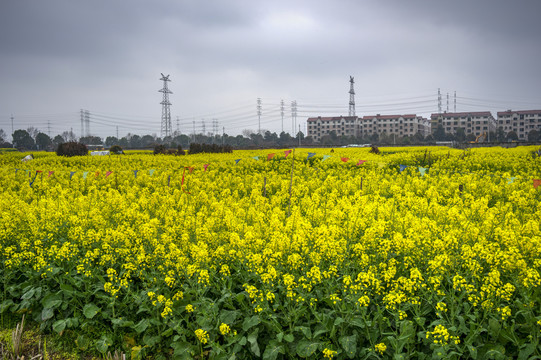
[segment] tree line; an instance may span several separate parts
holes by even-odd
[[[7,142],[7,134],[0,128],[0,148],[14,148],[29,150],[40,150],[55,151],[59,144],[76,141],[86,145],[102,146],[106,148],[117,145],[124,149],[154,149],[158,144],[173,149],[180,147],[188,149],[192,143],[205,144],[227,145],[235,149],[278,148],[300,146],[341,146],[352,144],[403,145],[429,144],[439,141],[453,141],[459,143],[472,142],[476,140],[476,135],[466,133],[464,129],[458,128],[455,134],[446,133],[441,123],[430,135],[424,136],[420,133],[411,136],[396,136],[395,134],[379,133],[361,136],[339,136],[333,131],[321,138],[319,142],[315,142],[310,136],[306,137],[302,132],[298,132],[294,137],[284,131],[280,133],[265,131],[258,133],[245,129],[241,135],[232,136],[225,134],[221,135],[201,134],[189,136],[185,134],[178,134],[161,138],[155,135],[146,135],[128,134],[121,138],[109,136],[104,139],[97,136],[89,136],[77,138],[73,131],[67,131],[52,137],[32,127],[26,130],[20,129],[13,133],[13,143]],[[500,142],[518,141],[518,135],[513,131],[506,133],[499,127],[495,132],[491,132],[481,141]],[[532,129],[528,134],[528,142],[541,142],[541,132]]]

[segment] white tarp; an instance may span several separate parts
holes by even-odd
[[[106,155],[110,155],[110,151],[91,151],[90,155],[91,154],[93,156],[99,156]]]

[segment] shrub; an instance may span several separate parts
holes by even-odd
[[[88,149],[86,145],[81,143],[75,142],[66,142],[68,143],[63,143],[59,144],[56,150],[56,154],[59,156],[65,156],[69,157],[76,156],[81,156],[88,155]]]
[[[121,146],[117,145],[114,145],[110,147],[109,151],[113,154],[123,154],[123,150]]]
[[[380,154],[380,151],[378,147],[374,145],[372,145],[371,148],[372,149],[368,152],[371,153],[376,154]]]
[[[165,146],[160,144],[159,144],[154,147],[154,154],[166,154],[167,150]]]

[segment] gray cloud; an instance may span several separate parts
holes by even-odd
[[[100,0],[90,2],[25,0],[0,2],[0,128],[9,128],[9,114],[14,113],[22,126],[39,119],[41,125],[49,113],[72,113],[73,117],[59,118],[56,128],[78,125],[78,110],[82,108],[126,118],[145,117],[147,127],[159,132],[161,72],[172,75],[172,113],[188,126],[202,115],[214,116],[233,129],[250,126],[245,114],[252,110],[255,118],[255,101],[260,96],[275,120],[278,100],[325,104],[344,105],[342,112],[347,111],[349,74],[355,76],[359,111],[378,111],[378,102],[399,103],[401,98],[423,97],[434,100],[418,104],[418,113],[426,114],[436,110],[436,90],[441,87],[443,93],[456,91],[469,97],[488,99],[477,108],[464,102],[462,110],[501,110],[505,108],[541,108],[538,80],[541,76],[537,18],[541,5],[536,0],[506,1],[502,0],[456,1],[449,3],[424,0],[398,1],[277,1],[269,2],[237,1],[149,1],[111,2]],[[402,112],[416,107],[412,105],[383,108],[380,112]],[[304,115],[321,109],[305,107]],[[101,127],[99,133],[105,135],[111,128]],[[274,121],[268,127],[278,131]]]

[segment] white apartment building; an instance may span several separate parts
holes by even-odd
[[[324,136],[329,134],[333,130],[337,136],[360,136],[360,130],[358,117],[354,116],[338,116],[336,117],[313,117],[307,119],[307,136],[311,136],[315,141],[319,141]]]
[[[505,134],[514,131],[517,135],[519,140],[528,140],[528,133],[532,130],[541,131],[541,110],[532,110],[516,111],[508,110],[506,111],[497,113],[497,118],[498,128],[502,128]]]
[[[431,132],[434,133],[438,127],[438,125],[442,125],[446,134],[456,134],[457,128],[463,128],[466,135],[473,134],[475,137],[487,133],[496,131],[496,121],[490,112],[457,112],[455,113],[445,112],[443,113],[436,113],[431,115]]]
[[[361,121],[362,132],[363,136],[385,133],[388,135],[411,136],[420,133],[424,136],[430,135],[430,123],[427,119],[415,114],[401,115],[382,115],[378,114],[371,116],[364,116]]]

